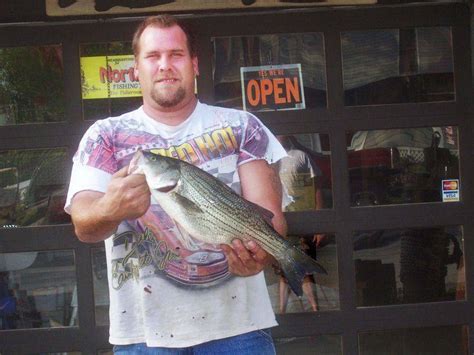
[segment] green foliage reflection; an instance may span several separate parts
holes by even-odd
[[[64,95],[62,49],[60,45],[49,46],[6,48],[0,49],[0,125],[31,123],[56,122],[64,120]]]

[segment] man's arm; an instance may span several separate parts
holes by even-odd
[[[282,236],[286,236],[287,230],[287,224],[281,208],[281,183],[277,172],[264,160],[256,160],[239,166],[239,174],[241,182],[242,196],[248,200],[272,212],[273,214],[272,223],[275,230]],[[258,273],[263,270],[266,265],[274,261],[273,257],[258,245],[254,242],[250,242],[245,245],[239,240],[234,240],[231,247],[224,245],[220,245],[228,258],[230,272],[240,276],[250,276]]]
[[[150,204],[150,193],[144,175],[135,174],[127,175],[128,166],[114,174],[105,193],[87,190],[78,192],[72,200],[71,207],[71,215],[77,237],[82,241],[92,243],[102,241],[106,239],[115,232],[118,226],[123,220],[137,218],[144,214],[147,210]]]

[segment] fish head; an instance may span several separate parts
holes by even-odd
[[[135,154],[130,163],[129,168],[129,173],[144,174],[150,189],[165,193],[171,191],[178,185],[181,176],[180,169],[180,161],[176,159],[171,158],[152,153],[153,152],[139,150]]]

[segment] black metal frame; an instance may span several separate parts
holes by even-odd
[[[473,187],[467,182],[474,181],[472,154],[473,150],[472,97],[470,47],[470,8],[462,3],[427,3],[421,4],[338,8],[260,11],[240,13],[181,15],[198,34],[200,73],[198,88],[201,100],[210,104],[214,101],[211,60],[211,37],[296,32],[322,32],[325,39],[328,107],[324,109],[308,109],[304,111],[264,112],[258,116],[277,134],[288,134],[317,132],[329,134],[331,148],[334,209],[314,212],[295,212],[286,214],[292,233],[330,232],[336,234],[340,291],[340,310],[314,313],[287,314],[278,316],[280,326],[273,331],[273,337],[296,337],[323,334],[340,334],[345,354],[358,354],[358,335],[360,331],[448,325],[468,325],[471,334],[474,329],[474,202]],[[436,203],[374,207],[350,208],[345,131],[356,130],[453,125],[460,127],[460,165],[462,181],[462,201],[448,204]],[[366,29],[435,26],[452,26],[454,57],[456,102],[407,104],[355,107],[343,107],[342,63],[339,32]],[[357,308],[352,237],[353,230],[406,227],[428,227],[435,225],[462,225],[464,229],[467,299],[463,301],[383,307]],[[56,123],[0,127],[0,149],[66,147],[72,157],[83,131],[91,124],[82,120],[80,87],[79,48],[80,43],[130,40],[135,27],[141,18],[82,20],[49,23],[13,24],[0,25],[0,47],[62,43],[65,67],[66,122]],[[76,255],[79,313],[79,327],[65,328],[0,331],[0,353],[15,354],[39,352],[81,351],[87,355],[109,347],[107,327],[95,327],[91,256],[91,248],[98,246],[80,243],[75,237],[72,225],[0,229],[0,252],[40,250],[73,249]],[[469,348],[474,349],[474,337],[470,337]]]

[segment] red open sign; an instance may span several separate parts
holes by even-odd
[[[250,67],[245,67],[241,68],[242,91],[243,105],[244,110],[251,111],[283,110],[300,109],[305,109],[304,97],[300,64],[291,64],[289,65]]]

